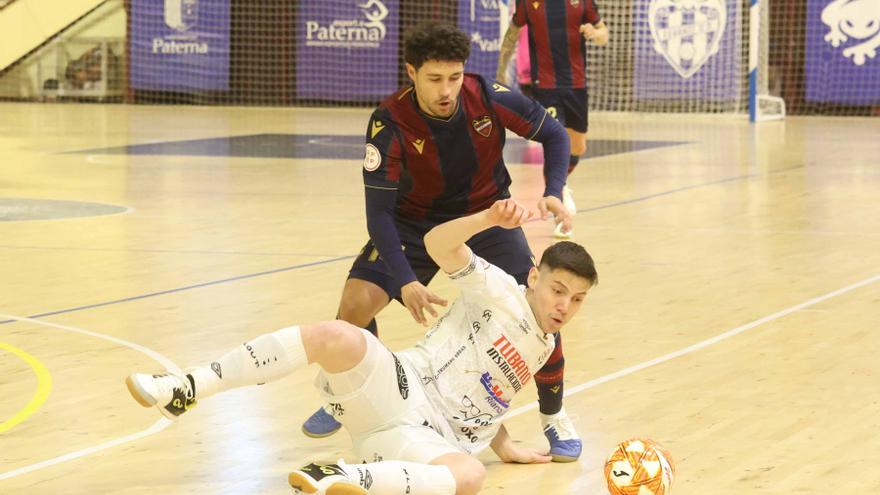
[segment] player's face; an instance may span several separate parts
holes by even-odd
[[[457,108],[458,98],[463,81],[464,71],[464,66],[463,62],[428,60],[417,70],[410,64],[406,65],[408,74],[414,84],[417,100],[422,111],[434,117],[446,118],[451,116]]]
[[[569,271],[561,269],[552,270],[545,268],[533,268],[529,275],[528,281],[530,290],[527,298],[539,325],[545,333],[556,333],[566,324],[570,321],[579,310],[590,288],[589,281]]]

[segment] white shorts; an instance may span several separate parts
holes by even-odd
[[[465,452],[442,435],[443,428],[450,429],[445,419],[438,415],[428,399],[419,376],[405,361],[398,358],[368,331],[362,330],[366,338],[367,350],[364,359],[352,369],[341,373],[329,373],[322,370],[316,378],[315,385],[323,393],[334,416],[350,432],[356,453],[367,463],[385,459],[427,463],[444,454]]]

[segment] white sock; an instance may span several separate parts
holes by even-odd
[[[201,399],[230,389],[247,385],[258,385],[272,381],[308,364],[305,350],[301,339],[299,326],[292,326],[269,334],[265,334],[245,343],[208,365],[186,370],[193,378],[197,398]]]
[[[372,495],[398,495],[402,494],[419,495],[454,495],[456,490],[456,482],[449,468],[444,465],[434,465],[400,461],[381,461],[381,462],[362,464],[339,464],[352,480],[356,481]]]

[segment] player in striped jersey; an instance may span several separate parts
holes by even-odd
[[[425,312],[438,316],[433,306],[447,303],[426,286],[439,269],[425,250],[423,236],[436,224],[486,209],[497,200],[508,198],[511,181],[502,156],[507,130],[544,144],[545,191],[537,206],[544,218],[552,214],[567,232],[570,227],[570,215],[561,201],[567,166],[569,145],[566,131],[538,103],[505,86],[463,71],[470,49],[470,38],[453,26],[433,23],[420,26],[407,34],[405,45],[406,70],[412,82],[384,100],[371,116],[367,128],[363,172],[369,240],[353,264],[340,301],[338,318],[376,333],[375,316],[394,298],[400,299],[418,323],[427,324]],[[581,454],[581,442],[561,405],[564,362],[560,343],[537,377],[542,423],[556,461],[572,461]],[[522,229],[495,229],[481,232],[467,243],[479,256],[513,276],[522,285],[535,262]],[[311,437],[331,435],[341,426],[324,407],[306,421],[302,430]]]
[[[570,138],[570,153],[568,175],[573,171],[586,148],[588,121],[586,77],[586,51],[585,40],[602,46],[608,43],[609,33],[607,26],[601,18],[594,0],[517,0],[513,19],[503,39],[496,77],[501,82],[507,81],[507,67],[522,27],[528,26],[528,47],[520,46],[520,50],[528,49],[530,53],[531,75],[535,98],[544,106],[565,126]],[[564,187],[562,200],[573,216],[577,210],[570,188]],[[555,232],[556,237],[568,238],[572,234],[557,228]]]

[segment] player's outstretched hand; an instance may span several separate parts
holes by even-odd
[[[522,225],[531,219],[534,215],[533,211],[521,205],[512,199],[497,200],[489,209],[487,213],[490,221],[497,225],[507,229],[511,229]]]
[[[503,423],[490,443],[491,448],[502,461],[508,463],[519,463],[523,464],[540,463],[546,463],[551,462],[552,458],[548,453],[521,446],[512,440]]]
[[[539,451],[535,449],[524,447],[512,441],[505,441],[502,445],[498,445],[495,451],[499,458],[502,462],[509,463],[527,464],[538,463],[547,463],[552,461],[552,457],[546,452]]]
[[[433,304],[437,304],[446,307],[449,301],[436,295],[425,286],[416,280],[405,285],[401,289],[401,298],[404,305],[409,311],[416,322],[424,326],[427,326],[428,321],[423,312],[428,311],[433,317],[437,317],[439,313],[434,309]]]
[[[564,232],[570,232],[572,227],[572,215],[564,206],[561,200],[554,196],[546,196],[541,199],[538,204],[538,208],[541,213],[541,218],[545,220],[551,215],[553,215],[555,223],[563,225],[562,230]]]

